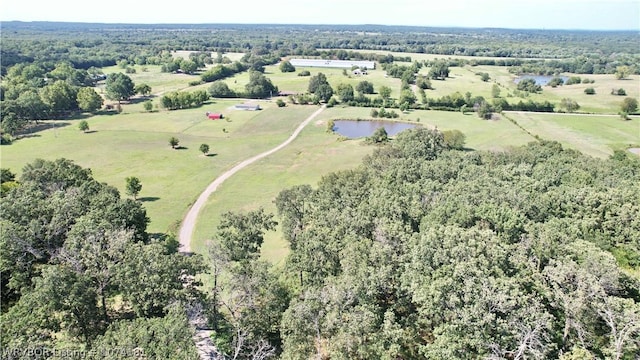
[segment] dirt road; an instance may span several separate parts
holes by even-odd
[[[298,126],[288,139],[276,147],[245,160],[223,173],[218,177],[203,191],[184,218],[179,232],[180,252],[187,253],[191,253],[191,239],[199,212],[205,204],[210,195],[226,180],[239,171],[249,165],[280,150],[290,144],[309,123],[324,110],[325,105],[312,114]]]

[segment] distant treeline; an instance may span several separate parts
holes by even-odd
[[[243,52],[257,55],[290,56],[320,56],[387,61],[379,55],[357,53],[361,50],[372,50],[390,52],[427,53],[448,56],[460,55],[480,57],[565,59],[560,67],[567,71],[582,73],[601,73],[622,65],[633,66],[640,63],[640,57],[635,53],[640,35],[636,32],[553,31],[491,29],[470,29],[364,26],[245,25],[158,25],[92,24],[35,22],[31,23],[5,22],[3,26],[3,45],[1,51],[2,75],[10,65],[27,62],[49,62],[70,61],[76,68],[84,69],[114,65],[123,58],[134,64],[157,64],[172,51],[183,50],[202,52]],[[478,64],[509,66],[513,63],[481,59]],[[583,59],[584,66],[571,66],[577,59]],[[394,62],[408,59],[396,58]],[[342,50],[322,50],[318,49],[346,49]]]

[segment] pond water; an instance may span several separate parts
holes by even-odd
[[[416,127],[417,125],[408,123],[388,121],[368,121],[346,120],[334,120],[334,131],[348,138],[357,138],[371,136],[377,128],[384,127],[389,136],[394,136],[402,131]]]
[[[537,85],[545,86],[552,78],[556,77],[557,76],[540,75],[524,75],[516,78],[514,81],[517,85],[521,80],[526,79],[534,79]],[[565,83],[569,78],[566,76],[558,76],[558,77],[562,78]]]

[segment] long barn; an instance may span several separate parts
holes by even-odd
[[[296,67],[314,67],[337,68],[341,68],[350,69],[355,66],[356,66],[362,69],[368,69],[370,70],[375,69],[375,61],[362,61],[340,60],[309,59],[289,59],[291,64]]]

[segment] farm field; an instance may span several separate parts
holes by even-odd
[[[290,105],[281,109],[269,101],[260,101],[264,110],[256,113],[230,110],[233,105],[249,100],[237,99],[215,100],[197,109],[167,111],[159,109],[158,97],[169,91],[207,89],[211,84],[189,86],[189,82],[200,78],[196,75],[162,73],[160,67],[135,65],[136,72],[129,75],[136,84],[143,83],[151,85],[155,112],[145,112],[141,100],[123,104],[122,114],[102,114],[87,118],[92,132],[84,134],[77,129],[78,120],[55,120],[56,127],[47,129],[3,149],[3,166],[19,173],[23,165],[37,158],[54,159],[63,156],[91,168],[98,179],[116,187],[124,194],[125,177],[138,176],[144,186],[140,195],[151,219],[148,231],[159,234],[175,228],[199,193],[218,175],[238,162],[275,146],[284,140],[316,107]],[[371,109],[338,106],[324,110],[316,125],[308,127],[290,147],[245,169],[221,187],[205,210],[195,232],[194,250],[203,251],[205,241],[212,236],[222,211],[262,206],[274,212],[272,200],[281,189],[295,184],[316,183],[322,175],[331,171],[356,166],[372,148],[361,145],[359,140],[338,142],[337,135],[325,134],[326,121],[333,119],[369,119]],[[509,113],[525,130],[544,139],[555,140],[593,156],[604,157],[631,144],[638,144],[638,119],[624,122],[615,116],[598,117],[575,115]],[[505,118],[498,116],[493,121],[482,121],[473,113],[414,110],[402,114],[398,119],[444,130],[458,129],[467,136],[467,148],[481,150],[502,150],[535,140],[532,136]],[[440,97],[456,92],[491,97],[491,88],[495,82],[501,86],[501,96],[513,103],[524,98],[516,97],[514,78],[504,67],[486,66],[451,67],[451,77],[444,81],[432,81],[434,90],[427,90],[427,97]],[[610,88],[624,86],[630,96],[640,96],[638,87],[628,86],[640,80],[636,74],[629,80],[615,80],[612,75],[590,75],[595,84],[563,86],[556,88],[544,87],[542,94],[532,94],[524,99],[558,101],[563,97],[572,97],[583,105],[581,110],[614,114],[623,97],[609,95]],[[355,87],[362,80],[373,82],[375,90],[384,85],[392,89],[391,97],[398,97],[401,80],[385,76],[384,70],[376,69],[363,76],[344,74],[342,69],[298,68],[294,73],[282,73],[276,65],[266,66],[265,75],[283,91],[306,92],[310,78],[297,76],[300,71],[309,70],[312,75],[323,72],[333,88],[344,82]],[[286,247],[278,233],[268,233],[264,256],[277,263],[283,258]],[[224,80],[233,90],[242,91],[249,80],[248,71]],[[204,111],[224,113],[226,119],[213,122],[204,117]],[[179,138],[183,150],[172,150],[167,143],[171,135]],[[205,158],[197,149],[204,142],[211,147],[212,156]],[[585,95],[582,89],[587,86],[596,87],[596,95]],[[491,79],[485,83],[479,78],[477,72],[488,72]],[[105,73],[123,71],[119,66],[104,68]],[[242,54],[229,54],[237,58]]]
[[[640,118],[636,117],[624,122],[617,116],[600,116],[557,114],[509,113],[508,116],[513,118],[524,128],[531,133],[545,139],[555,140],[569,147],[591,156],[598,157],[607,157],[615,150],[625,150],[631,147],[638,147],[640,143]]]
[[[214,177],[236,163],[259,152],[267,150],[283,141],[304,118],[314,111],[315,107],[299,107],[293,106],[278,110],[273,104],[264,103],[262,112],[233,112],[229,116],[231,123],[224,120],[210,121],[204,115],[204,111],[219,111],[229,115],[228,108],[239,101],[216,101],[197,109],[148,113],[132,113],[126,106],[124,113],[117,115],[98,115],[88,119],[91,131],[85,134],[78,130],[77,125],[80,120],[55,121],[56,127],[39,132],[34,137],[22,139],[7,147],[3,147],[2,158],[3,166],[19,174],[23,166],[37,158],[51,160],[62,157],[73,160],[81,166],[91,168],[96,179],[117,187],[124,195],[126,177],[135,176],[140,179],[143,187],[139,197],[144,203],[151,221],[148,231],[163,233],[180,221],[191,203]],[[179,139],[181,149],[173,151],[167,142],[172,135]],[[198,148],[201,143],[207,143],[210,147],[211,156],[205,158]]]

